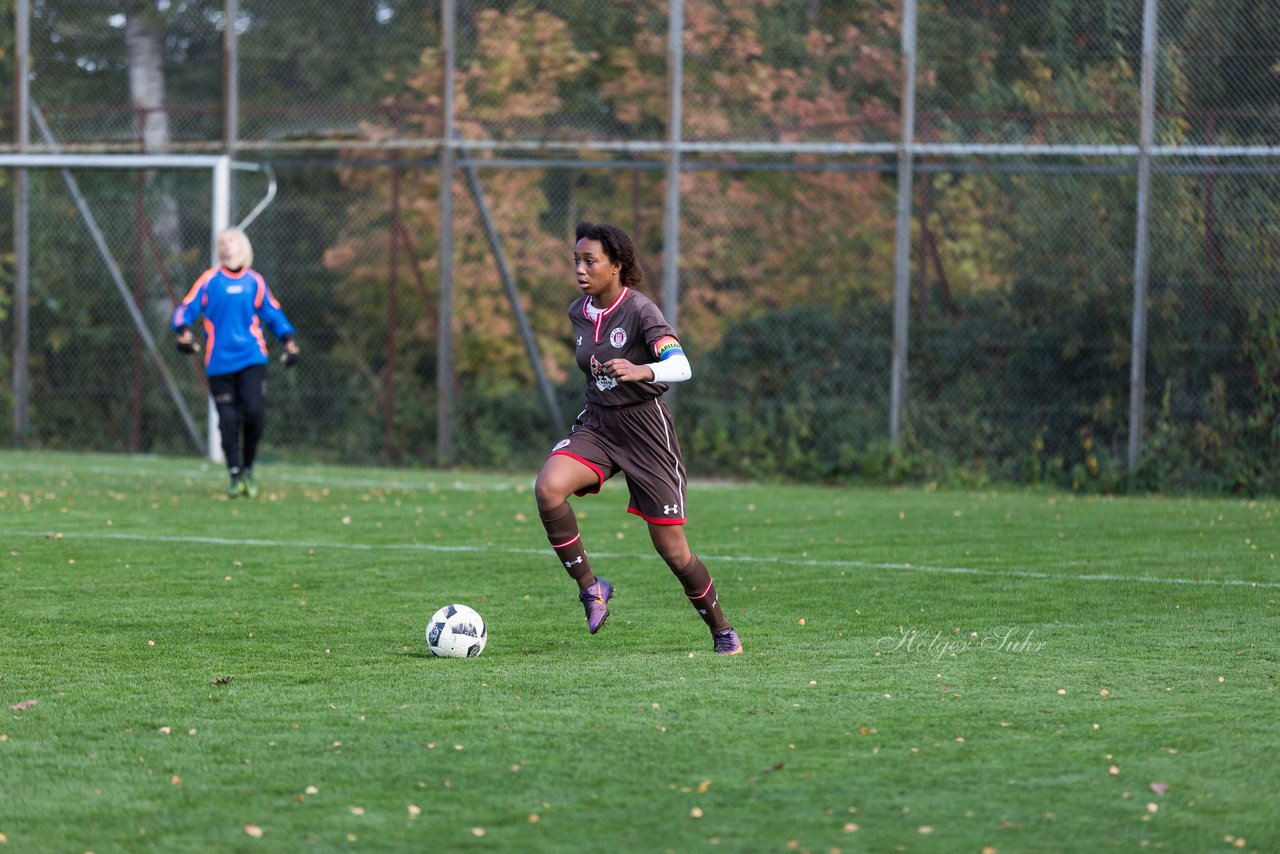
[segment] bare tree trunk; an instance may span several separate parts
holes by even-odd
[[[161,32],[148,12],[146,0],[133,0],[125,4],[126,21],[124,31],[128,61],[128,79],[132,106],[139,111],[139,132],[144,152],[151,153],[168,152],[172,142],[169,118],[165,105],[165,81]],[[139,229],[150,229],[163,257],[156,259],[158,264],[167,266],[180,256],[181,250],[180,223],[178,202],[164,186],[161,175],[149,171],[145,180],[150,197],[150,217],[138,222]],[[166,316],[171,307],[161,288],[152,287],[157,312]]]
[[[128,60],[128,77],[132,105],[141,112],[141,134],[145,152],[167,152],[171,142],[168,115],[164,108],[164,82],[163,59],[159,34],[138,3],[129,3],[126,8],[125,36]]]
[[[142,3],[134,2],[126,5],[125,35],[129,70],[128,74],[131,102],[140,112],[140,130],[144,152],[151,153],[168,152],[171,146],[172,139],[168,114],[165,108],[165,82],[161,34],[146,14]],[[162,192],[156,202],[153,227],[160,247],[173,258],[181,249],[177,201],[168,192]],[[151,174],[147,183],[154,184],[156,176]]]

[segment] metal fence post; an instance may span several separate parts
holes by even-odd
[[[1147,301],[1149,270],[1149,221],[1155,100],[1155,55],[1158,12],[1158,0],[1144,0],[1141,94],[1141,108],[1134,259],[1134,279],[1128,451],[1127,456],[1127,471],[1132,477],[1141,456],[1144,425],[1145,374],[1147,323]]]
[[[669,11],[667,53],[668,94],[669,98],[663,217],[663,313],[669,325],[678,330],[678,320],[680,296],[680,248],[682,144],[683,37],[684,0],[672,0]],[[678,389],[672,386],[665,395],[668,406],[674,414],[678,405]]]
[[[668,44],[667,48],[669,95],[668,128],[668,146],[666,164],[663,231],[663,313],[669,324],[678,329],[681,165],[683,48],[683,0],[672,0],[668,25]]]
[[[453,183],[455,152],[453,145],[454,121],[454,69],[456,46],[456,0],[442,0],[443,114],[440,166],[440,229],[438,266],[439,278],[437,387],[437,464],[446,467],[451,459],[451,431],[453,400],[452,324],[453,320]]]
[[[894,257],[894,289],[890,413],[890,442],[895,445],[899,444],[906,391],[909,320],[910,256],[912,208],[917,12],[917,0],[904,0],[902,25],[903,83],[901,111],[901,140],[898,152],[898,178]]]
[[[15,172],[13,237],[15,262],[14,330],[12,385],[13,389],[13,438],[15,447],[24,448],[29,427],[28,422],[29,295],[30,289],[29,173],[24,167]],[[27,152],[30,142],[29,88],[30,0],[17,0],[15,8],[15,91],[16,143],[19,152]]]

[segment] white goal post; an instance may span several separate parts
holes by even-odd
[[[138,334],[162,378],[176,410],[195,445],[205,447],[209,461],[220,463],[224,461],[219,438],[217,411],[210,399],[207,405],[206,431],[203,440],[173,378],[159,354],[153,335],[125,282],[122,272],[71,170],[88,169],[153,170],[158,169],[208,170],[211,181],[211,217],[210,250],[211,264],[217,264],[216,235],[231,225],[232,174],[237,171],[263,173],[267,179],[267,190],[249,213],[235,225],[246,229],[275,198],[278,187],[274,172],[268,164],[234,160],[229,155],[152,154],[0,153],[0,169],[61,169],[64,181],[109,273],[127,308]],[[17,282],[16,294],[29,293],[28,283]],[[28,246],[15,246],[15,255],[28,253]],[[15,360],[15,371],[25,371],[26,367]],[[23,341],[27,330],[21,330]]]

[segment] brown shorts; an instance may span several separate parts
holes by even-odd
[[[599,492],[604,482],[619,472],[625,474],[630,496],[628,511],[654,524],[685,524],[686,477],[683,460],[670,412],[659,397],[636,405],[615,408],[589,407],[578,416],[568,436],[554,447],[550,455],[565,455],[584,463],[596,473],[598,481],[595,487],[578,491],[577,496]]]

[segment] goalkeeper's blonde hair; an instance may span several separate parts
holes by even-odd
[[[252,266],[253,260],[253,250],[251,242],[246,234],[240,228],[232,227],[219,232],[218,238],[231,237],[236,239],[240,249],[230,257],[223,259],[226,266],[231,269],[246,269]]]

